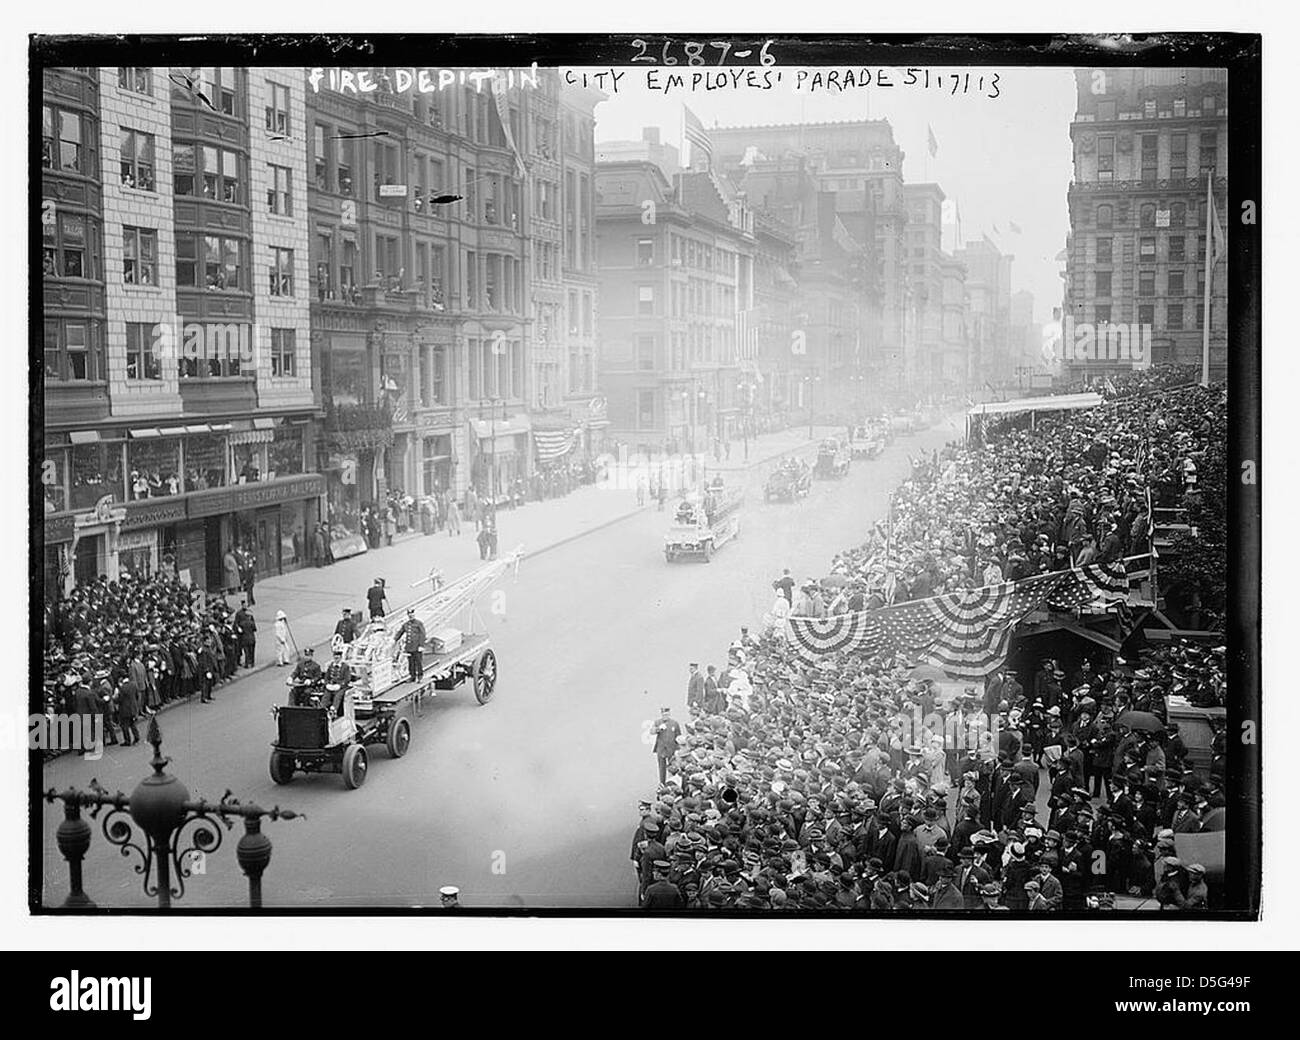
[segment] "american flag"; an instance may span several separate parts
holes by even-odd
[[[869,654],[901,654],[935,666],[958,678],[981,678],[1000,666],[1006,658],[1014,627],[1031,612],[1046,602],[1055,609],[1074,609],[1095,603],[1102,587],[1121,583],[1112,565],[1099,565],[1037,576],[851,614],[823,618],[789,617],[788,622],[796,656],[810,666],[825,654],[848,650]]]
[[[691,144],[690,161],[691,165],[695,166],[696,152],[697,147],[704,157],[706,167],[711,167],[712,144],[701,121],[687,106],[683,105],[684,115],[684,136]]]

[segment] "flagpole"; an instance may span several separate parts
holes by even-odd
[[[1201,386],[1209,386],[1211,306],[1211,295],[1213,271],[1211,258],[1215,248],[1215,235],[1216,217],[1212,189],[1213,171],[1207,171],[1206,241],[1204,263],[1205,270],[1203,308],[1203,336]]]

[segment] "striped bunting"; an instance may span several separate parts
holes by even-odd
[[[553,430],[542,430],[534,429],[533,435],[537,458],[541,462],[548,462],[563,457],[574,447],[577,437],[577,431]]]

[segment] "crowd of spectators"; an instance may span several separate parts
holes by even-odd
[[[644,803],[631,848],[641,906],[647,909],[1052,912],[1110,908],[1118,897],[1142,897],[1166,910],[1204,910],[1214,906],[1205,866],[1178,858],[1174,835],[1223,829],[1222,732],[1216,733],[1214,762],[1196,769],[1168,709],[1173,696],[1198,706],[1223,703],[1223,648],[1177,643],[1154,646],[1132,662],[1106,652],[1067,670],[1044,659],[1032,676],[1002,670],[955,696],[911,661],[842,650],[806,666],[784,638],[784,616],[860,609],[1097,562],[1149,552],[1150,500],[1187,493],[1186,466],[1225,432],[1224,388],[1143,386],[1141,393],[1117,392],[1095,409],[1000,422],[974,441],[914,462],[912,474],[895,495],[891,519],[863,545],[836,556],[830,590],[784,577],[773,584],[784,607],[769,613],[765,631],[732,642],[725,667],[701,677],[693,666],[682,725],[666,710],[653,730],[662,783]]]

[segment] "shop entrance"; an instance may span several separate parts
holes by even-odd
[[[222,563],[224,552],[221,533],[222,521],[220,516],[211,516],[204,519],[204,545],[206,588],[210,591],[221,590],[223,586]]]
[[[74,578],[77,585],[95,581],[101,572],[100,562],[103,555],[104,535],[83,535],[77,543],[74,556]]]

